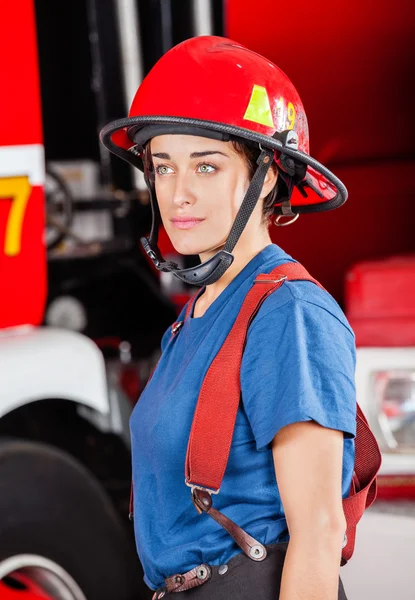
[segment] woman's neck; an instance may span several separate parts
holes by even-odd
[[[196,312],[204,312],[216,299],[222,292],[253,258],[263,250],[267,246],[272,242],[267,230],[265,234],[256,240],[251,240],[250,243],[241,244],[242,237],[233,251],[234,258],[233,262],[220,279],[216,282],[207,286],[205,292],[198,300],[199,310]],[[209,256],[200,256],[202,262],[214,254],[218,249]]]

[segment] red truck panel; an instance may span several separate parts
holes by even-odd
[[[412,214],[415,186],[413,157],[415,153],[413,79],[409,75],[413,61],[413,46],[415,15],[415,3],[407,0],[397,0],[392,7],[376,0],[338,2],[301,0],[291,3],[274,0],[264,0],[258,5],[250,0],[226,0],[225,7],[227,36],[264,55],[286,72],[300,93],[309,121],[311,154],[334,172],[345,184],[349,191],[349,199],[341,209],[321,214],[302,215],[293,226],[271,229],[272,239],[303,264],[344,307],[344,277],[347,270],[359,261],[415,251]]]
[[[415,346],[415,254],[408,255],[396,256],[379,261],[369,261],[358,263],[347,273],[345,290],[346,312],[348,319],[356,334],[357,346]]]
[[[39,324],[42,320],[46,294],[46,253],[43,239],[45,227],[43,186],[45,178],[40,96],[35,23],[33,0],[22,0],[18,2],[6,2],[2,8],[2,17],[0,21],[0,56],[8,58],[0,61],[0,81],[5,82],[0,93],[0,308],[0,328],[29,324]]]

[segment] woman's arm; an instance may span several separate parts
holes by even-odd
[[[280,429],[272,441],[272,450],[277,481],[287,521],[290,538],[283,570],[279,600],[338,600],[339,572],[342,547],[346,525],[342,504],[342,480],[343,432],[323,427],[313,421],[293,423]]]

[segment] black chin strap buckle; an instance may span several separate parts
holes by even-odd
[[[159,268],[162,262],[155,251],[152,249],[148,240],[146,237],[141,237],[140,241],[146,253],[152,261],[157,268]]]
[[[179,265],[172,261],[165,261],[160,254],[157,247],[153,247],[148,239],[143,236],[140,240],[143,247],[146,253],[152,261],[158,270],[165,272],[173,271],[179,269]]]

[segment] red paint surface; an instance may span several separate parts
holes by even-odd
[[[2,83],[0,97],[0,146],[42,143],[41,103],[39,85],[39,72],[35,25],[34,0],[19,0],[19,2],[2,2],[0,26],[0,54],[3,58],[0,62],[0,79]]]
[[[46,292],[46,262],[45,251],[42,239],[44,228],[44,200],[43,189],[39,187],[34,187],[29,199],[23,223],[21,242],[21,252],[16,256],[5,256],[4,251],[4,236],[11,205],[11,200],[0,199],[0,268],[1,276],[0,287],[1,293],[0,328],[15,326],[25,324],[38,324],[42,321]]]
[[[2,89],[0,96],[0,148],[5,150],[12,146],[42,144],[42,129],[34,9],[32,0],[23,0],[19,2],[7,2],[2,7],[2,17],[0,21],[0,55],[8,59],[0,61],[0,80],[7,83]],[[24,217],[21,238],[21,252],[16,256],[6,256],[4,245],[5,232],[12,200],[0,197],[0,328],[29,324],[38,324],[42,321],[46,294],[46,254],[43,238],[45,226],[43,187],[35,186],[32,190]],[[30,175],[30,165],[22,166],[21,176]],[[9,175],[2,170],[2,177]]]
[[[29,577],[21,573],[13,573],[13,580],[19,584],[19,589],[12,589],[11,585],[7,585],[2,579],[0,582],[0,596],[1,600],[53,600],[53,598],[45,592],[36,584],[31,581]]]
[[[389,500],[406,499],[415,500],[415,475],[411,474],[407,475],[403,474],[404,475],[382,475],[378,476],[378,488],[377,499],[384,500]]]
[[[356,342],[358,346],[392,347],[415,347],[415,252],[413,255],[392,257],[386,260],[378,261],[363,261],[349,271],[346,278],[346,305],[348,317],[356,335]]]
[[[344,278],[347,270],[358,261],[415,250],[415,237],[413,233],[415,188],[413,175],[415,150],[414,117],[415,94],[411,81],[412,66],[414,57],[415,5],[405,0],[397,0],[393,5],[373,0],[340,2],[297,0],[294,5],[272,0],[263,0],[259,6],[248,0],[227,0],[227,35],[272,60],[290,77],[301,96],[309,122],[311,155],[322,162],[344,181],[349,191],[349,199],[344,206],[332,212],[301,216],[293,226],[272,229],[273,239],[298,260],[343,304]]]

